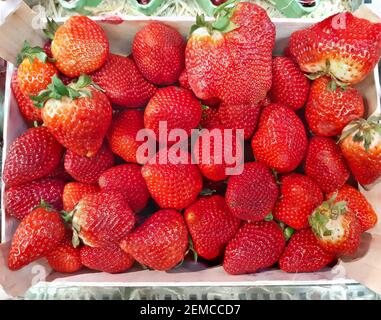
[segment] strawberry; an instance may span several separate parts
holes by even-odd
[[[188,246],[188,232],[183,218],[181,214],[174,210],[159,210],[150,217],[141,225],[120,242],[120,246],[124,251],[132,256],[138,262],[152,269],[159,270],[168,270],[174,267],[184,259]]]
[[[219,117],[218,108],[219,107],[211,107],[203,105],[202,108],[202,113],[201,117],[200,126],[201,128],[212,129],[216,128],[217,127],[221,127],[221,122]]]
[[[309,218],[309,222],[315,235],[319,242],[319,245],[326,251],[339,255],[350,255],[356,252],[360,243],[361,227],[353,211],[348,206],[346,201],[338,201],[336,198],[336,193],[330,199],[324,202],[318,207],[315,210]]]
[[[145,128],[153,130],[157,137],[159,137],[159,123],[166,121],[168,131],[175,129],[183,129],[190,137],[191,130],[197,127],[200,122],[202,111],[200,102],[196,98],[190,90],[173,86],[172,86],[159,89],[149,102],[144,113],[144,124]]]
[[[114,191],[102,192],[85,195],[81,200],[80,200],[73,211],[68,215],[68,219],[72,217],[73,233],[73,244],[78,247],[79,241],[78,237],[81,238],[85,245],[96,247],[107,246],[118,241],[129,233],[135,225],[135,218],[134,213],[121,193]]]
[[[354,177],[361,185],[365,186],[375,183],[381,176],[381,116],[373,116],[367,120],[363,119],[359,119],[350,123],[344,130],[340,140],[340,147],[346,161]]]
[[[113,154],[107,145],[103,143],[103,145],[99,151],[91,157],[81,156],[70,150],[67,150],[64,161],[65,170],[76,180],[83,183],[90,184],[96,184],[100,176],[104,171],[113,166],[114,162],[114,158]]]
[[[59,179],[63,181],[71,181],[72,179],[72,178],[69,173],[66,172],[64,166],[64,160],[65,156],[63,156],[58,166],[46,177],[51,178]]]
[[[272,82],[272,86],[269,94],[272,101],[286,106],[295,111],[303,107],[307,100],[310,87],[309,81],[302,72],[294,61],[286,57],[277,57],[273,59],[272,66],[273,77]]]
[[[62,25],[58,27],[54,22],[49,24],[46,34],[52,39],[51,50],[57,68],[64,74],[70,77],[77,77],[83,74],[92,72],[100,68],[105,62],[109,52],[109,44],[103,29],[95,22],[85,16],[72,16]]]
[[[244,163],[244,169],[242,174],[233,176],[229,178],[226,194],[226,201],[229,208],[233,215],[244,220],[259,221],[264,219],[273,209],[279,193],[277,184],[270,170],[263,164],[256,162]]]
[[[100,191],[98,186],[94,185],[86,184],[78,182],[68,182],[64,187],[63,194],[62,199],[63,197],[63,209],[68,212],[73,210],[78,203],[81,199],[89,194],[92,194],[97,192]]]
[[[59,164],[63,150],[62,146],[55,140],[46,127],[38,127],[36,128],[30,128],[15,140],[11,144],[5,160],[3,175],[3,181],[7,187],[14,187],[49,175]]]
[[[110,54],[107,59],[103,67],[91,74],[91,77],[93,81],[104,89],[105,93],[112,103],[122,107],[135,108],[140,107],[144,107],[157,90],[155,86],[148,82],[142,75],[132,59],[114,54]]]
[[[186,69],[183,69],[183,70],[180,75],[179,77],[179,81],[180,87],[190,90],[192,90],[189,84],[188,79],[188,75]]]
[[[344,89],[336,86],[334,81],[332,81],[327,77],[321,77],[313,81],[311,88],[309,97],[305,112],[306,119],[311,130],[316,135],[329,137],[339,135],[347,124],[353,120],[361,118],[364,114],[364,104],[363,99],[359,91],[353,87],[348,87]]]
[[[272,70],[271,72],[272,54],[275,38],[275,28],[265,10],[255,4],[246,2],[234,4],[227,2],[216,10],[216,22],[206,22],[203,16],[196,18],[196,24],[192,27],[186,48],[185,57],[189,84],[196,96],[201,99],[218,98],[229,105],[251,104],[263,99],[271,86]]]
[[[271,104],[264,108],[260,118],[258,129],[254,135],[251,143],[255,159],[263,163],[281,173],[285,173],[295,170],[304,158],[306,151],[308,142],[304,126],[296,114],[290,109],[284,106],[277,104]]]
[[[134,164],[123,164],[113,167],[112,167],[102,173],[99,178],[99,185],[101,189],[106,191],[111,190],[118,191],[124,195],[133,212],[140,212],[147,204],[149,197],[147,186],[141,172],[141,166]]]
[[[228,244],[225,251],[223,266],[226,272],[233,275],[249,273],[253,273],[261,269],[271,267],[279,258],[285,247],[285,238],[281,229],[274,221],[259,221],[261,222],[244,223],[237,233]]]
[[[229,210],[223,197],[219,195],[213,195],[213,196],[201,198],[191,205],[186,209],[184,215],[187,226],[192,238],[194,248],[198,255],[206,259],[211,260],[219,256],[221,253],[224,247],[238,231],[240,224],[240,220],[232,215]]]
[[[129,255],[124,252],[117,244],[111,244],[105,247],[97,247],[83,246],[80,251],[80,257],[82,264],[90,269],[110,273],[120,273],[126,271],[131,268],[134,263],[134,259]]]
[[[183,71],[185,63],[185,42],[182,36],[176,29],[157,21],[153,21],[136,33],[132,46],[132,51],[135,62],[145,78],[151,82],[158,85],[169,85],[178,81],[181,72]]]
[[[57,247],[63,239],[65,235],[65,227],[62,219],[59,213],[44,205],[31,211],[21,222],[17,228],[13,236],[12,243],[9,253],[8,260],[8,266],[10,270],[17,270],[36,260],[45,256]]]
[[[30,213],[30,211],[40,204],[42,200],[48,203],[57,210],[62,210],[63,207],[62,198],[64,186],[64,181],[57,179],[44,178],[27,183],[15,187],[11,187],[6,190],[4,194],[4,202],[5,210],[7,214],[15,217],[16,219],[21,220]]]
[[[362,230],[360,231],[364,232],[370,229],[376,225],[378,219],[376,213],[365,197],[360,191],[355,188],[347,184],[337,191],[336,200],[339,201],[346,201],[348,209],[354,213],[359,223]],[[327,199],[331,198],[334,194],[332,193],[327,195]]]
[[[286,272],[298,273],[303,272],[312,272],[319,271],[335,259],[335,255],[324,250],[320,245],[310,228],[307,229],[299,230],[290,239],[285,250],[279,260],[279,265],[280,269]]]
[[[332,192],[343,186],[348,179],[350,174],[340,150],[335,141],[329,138],[321,137],[312,137],[308,148],[305,163],[305,174],[313,179],[324,193]]]
[[[358,18],[348,12],[333,15],[314,25],[306,29],[297,31],[292,34],[290,38],[290,52],[296,59],[303,72],[314,73],[318,76],[322,74],[328,74],[336,79],[340,83],[354,84],[359,82],[365,78],[367,74],[373,70],[381,55],[381,23],[372,23],[366,19]]]
[[[174,154],[166,151],[165,149],[161,149],[155,156],[142,167],[142,175],[146,182],[149,191],[152,197],[161,208],[171,208],[179,210],[183,209],[195,201],[202,188],[202,178],[196,164],[191,164],[191,156],[187,154],[177,162]]]
[[[294,229],[300,229],[309,227],[308,218],[315,208],[319,206],[323,201],[323,195],[320,189],[314,181],[310,177],[296,173],[292,173],[281,177],[280,184],[281,182],[280,192],[281,196],[272,212],[275,218],[283,222]]]

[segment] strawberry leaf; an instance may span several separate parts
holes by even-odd
[[[25,40],[24,43],[23,47],[19,54],[17,56],[16,60],[16,64],[19,65],[23,62],[26,57],[30,62],[32,64],[36,58],[42,62],[45,63],[47,59],[47,55],[42,48],[37,46],[35,47],[31,47],[28,41]]]
[[[55,32],[56,32],[59,26],[58,25],[53,19],[49,18],[47,18],[47,25],[45,29],[42,30],[47,38],[53,40]]]

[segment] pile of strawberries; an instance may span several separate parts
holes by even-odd
[[[12,89],[22,115],[31,127],[13,142],[7,155],[3,177],[6,188],[4,196],[6,213],[21,221],[14,235],[8,261],[10,270],[16,270],[44,256],[54,270],[61,272],[75,272],[83,267],[111,273],[125,272],[136,262],[150,269],[168,270],[179,265],[191,251],[201,258],[215,262],[223,261],[223,268],[230,274],[252,273],[278,263],[281,270],[288,272],[313,272],[325,267],[339,257],[355,253],[360,243],[360,235],[377,224],[377,214],[356,187],[356,181],[368,188],[381,176],[381,120],[379,114],[364,120],[366,112],[363,97],[353,85],[359,83],[373,70],[381,55],[381,26],[346,13],[338,20],[345,21],[344,29],[337,25],[338,16],[333,16],[309,28],[293,33],[283,57],[272,57],[275,40],[275,27],[263,9],[251,3],[229,1],[216,8],[216,21],[208,22],[199,16],[186,42],[175,28],[159,22],[151,22],[140,30],[134,38],[131,57],[109,53],[109,43],[101,27],[85,16],[73,16],[60,27],[50,20],[46,33],[51,39],[43,49],[26,43],[19,56],[18,68],[12,79]],[[232,146],[237,155],[235,164],[225,161],[218,163],[213,155],[208,163],[177,162],[167,148],[160,148],[150,159],[168,158],[169,162],[143,161],[136,153],[143,143],[136,136],[144,127],[159,136],[159,123],[165,121],[169,130],[180,128],[190,137],[193,128],[232,129],[233,135],[244,128],[244,142]],[[184,161],[201,154],[202,132],[193,149],[183,154]],[[242,164],[242,174],[228,176],[227,169]]]

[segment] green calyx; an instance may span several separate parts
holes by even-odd
[[[40,204],[36,206],[31,210],[34,210],[40,208],[42,208],[48,211],[54,211],[53,207],[48,203],[42,199],[40,200]]]
[[[327,90],[332,91],[336,91],[338,87],[339,88],[343,91],[347,89],[348,85],[347,83],[343,82],[336,77],[331,71],[330,64],[330,60],[328,59],[327,58],[326,63],[325,70],[310,74],[305,74],[306,77],[311,80],[315,80],[323,76],[327,76],[331,78],[331,80],[327,85]]]
[[[55,33],[57,30],[59,26],[58,25],[53,19],[49,18],[47,18],[47,24],[45,29],[43,29],[43,31],[45,35],[48,39],[53,40]]]
[[[16,61],[17,66],[21,64],[24,60],[26,58],[31,62],[29,63],[33,63],[36,58],[42,62],[44,64],[47,60],[51,61],[53,59],[49,59],[47,55],[42,48],[37,46],[35,47],[31,47],[28,41],[25,40],[23,46],[22,50],[20,52],[17,56]]]
[[[185,255],[185,256],[191,251],[193,254],[194,262],[197,263],[198,259],[198,254],[194,247],[194,246],[191,236],[187,237],[189,238],[189,247]]]

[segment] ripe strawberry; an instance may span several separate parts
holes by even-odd
[[[48,26],[52,29],[49,35],[52,40],[51,46],[51,50],[53,57],[56,61],[56,67],[64,74],[70,77],[77,77],[83,74],[92,72],[100,68],[105,62],[109,52],[109,44],[103,29],[95,22],[85,16],[72,16],[62,25],[58,27],[51,24]]]
[[[309,222],[315,235],[318,240],[321,247],[327,251],[339,255],[349,255],[355,253],[359,246],[361,233],[361,227],[353,211],[348,206],[346,201],[338,201],[335,194],[328,200],[322,203],[313,213],[309,218]]]
[[[206,259],[211,260],[219,256],[221,253],[224,247],[232,238],[238,230],[240,225],[240,220],[232,215],[229,210],[223,197],[219,195],[213,195],[213,196],[201,198],[191,205],[186,209],[184,215],[187,226],[192,238],[194,248],[198,255]]]
[[[273,59],[272,66],[273,77],[271,89],[269,93],[271,99],[274,103],[278,103],[286,106],[295,111],[303,107],[307,99],[310,86],[310,82],[299,68],[295,62],[289,58],[285,57],[277,57]]]
[[[131,208],[136,213],[142,210],[147,204],[149,198],[149,194],[147,186],[141,172],[141,166],[134,164],[123,164],[118,166],[112,167],[102,173],[98,179],[101,190],[113,190],[118,191],[123,194]]]
[[[55,210],[62,210],[63,207],[62,198],[64,186],[64,181],[57,179],[44,178],[27,183],[15,187],[11,187],[6,190],[4,194],[4,203],[6,214],[13,216],[17,219],[21,220],[30,213],[30,211],[40,204],[42,200],[50,204]]]
[[[37,128],[30,128],[15,140],[12,142],[5,160],[3,175],[3,181],[7,187],[14,187],[49,175],[59,164],[63,150],[62,146],[55,140],[46,127],[39,127]]]
[[[183,129],[190,137],[191,130],[197,127],[200,122],[202,111],[200,102],[196,98],[190,90],[173,86],[158,89],[156,94],[152,97],[147,106],[144,113],[144,124],[145,128],[153,130],[157,137],[159,137],[159,123],[166,121],[168,131],[175,129]]]
[[[188,232],[183,218],[181,214],[174,210],[159,210],[146,220],[143,224],[138,227],[124,239],[120,243],[121,248],[127,253],[131,255],[138,262],[152,269],[159,270],[168,270],[174,267],[184,259],[188,246]]]
[[[308,149],[305,164],[305,173],[314,180],[323,192],[326,193],[332,192],[342,187],[349,178],[349,170],[348,170],[340,150],[335,141],[329,138],[319,137],[312,137]]]
[[[118,245],[114,244],[110,244],[109,246],[103,247],[97,247],[83,246],[80,251],[80,258],[83,265],[91,269],[104,272],[111,273],[120,273],[126,271],[131,268],[134,263],[134,259],[129,255],[124,252]]]
[[[263,220],[273,209],[279,193],[278,187],[274,178],[270,170],[263,164],[256,162],[244,163],[244,169],[242,174],[230,177],[227,188],[226,195],[226,201],[229,208],[233,215],[243,220],[258,221]]]
[[[64,159],[65,157],[63,156],[59,164],[47,177],[50,178],[59,179],[63,181],[71,181],[72,179],[72,178],[69,173],[66,172],[64,166]]]
[[[146,182],[149,191],[152,197],[161,208],[171,208],[180,210],[186,207],[195,201],[202,188],[202,178],[196,164],[191,164],[191,158],[189,154],[185,154],[185,158],[181,157],[177,163],[176,155],[163,149],[161,149],[153,158],[142,167],[142,175]]]
[[[296,114],[290,109],[278,104],[271,104],[265,107],[261,115],[258,129],[254,135],[251,143],[255,159],[263,163],[281,173],[285,173],[295,170],[304,158],[307,148],[308,142],[304,126]]]
[[[67,212],[72,211],[81,199],[89,194],[92,194],[97,192],[100,191],[99,186],[95,185],[86,184],[78,182],[70,182],[65,185],[62,198],[63,198],[63,209]]]
[[[202,128],[209,129],[213,129],[217,127],[221,127],[221,122],[219,117],[218,108],[219,107],[211,107],[203,105],[202,108],[202,113],[201,117],[200,126]]]
[[[148,82],[142,75],[132,59],[114,54],[110,54],[107,59],[103,67],[91,74],[91,77],[93,81],[104,89],[106,94],[112,103],[122,107],[135,108],[140,107],[144,107],[157,90],[155,86]]]
[[[281,196],[274,209],[272,212],[275,218],[283,222],[294,229],[300,229],[309,227],[308,221],[308,217],[312,214],[313,210],[323,202],[323,195],[320,189],[314,181],[310,177],[296,173],[292,173],[281,177],[281,185],[280,190]]]
[[[234,237],[228,244],[225,251],[223,266],[226,272],[233,275],[249,273],[253,273],[257,271],[271,266],[277,262],[285,247],[285,238],[281,229],[274,221],[259,221],[261,222],[246,223],[242,226]]]
[[[364,186],[372,184],[378,180],[381,176],[381,116],[375,116],[368,119],[369,120],[360,119],[349,124],[344,130],[340,140],[340,148],[353,175],[360,184]]]
[[[180,75],[179,77],[179,81],[180,87],[190,90],[192,90],[189,84],[188,79],[188,75],[186,69],[183,69],[183,70]]]
[[[324,250],[320,245],[310,228],[307,229],[299,230],[290,239],[285,250],[279,260],[280,269],[286,272],[298,273],[303,272],[311,272],[318,271],[328,265],[335,257],[335,255]]]
[[[216,11],[216,22],[207,22],[201,17],[196,18],[196,25],[192,27],[185,54],[187,74],[189,83],[196,96],[201,99],[218,98],[226,103],[231,105],[256,103],[265,97],[271,86],[272,70],[271,72],[272,54],[275,38],[275,28],[265,10],[256,4],[244,2],[235,4],[228,8],[223,5]]]
[[[329,137],[339,135],[347,124],[353,120],[361,118],[364,114],[364,104],[363,99],[359,91],[353,87],[348,87],[345,89],[335,86],[335,82],[327,77],[322,77],[313,81],[310,92],[309,98],[306,107],[305,116],[311,131],[316,135]]]
[[[337,191],[336,201],[346,201],[348,209],[354,213],[361,227],[363,233],[376,225],[378,219],[376,213],[363,194],[358,190],[351,186],[347,184]],[[332,193],[327,195],[327,199],[331,198],[334,194]]]
[[[17,228],[13,236],[12,243],[9,253],[8,260],[8,266],[10,270],[17,270],[38,259],[47,255],[58,246],[65,236],[65,227],[62,219],[59,213],[46,206],[41,206],[31,211],[21,222]]]
[[[169,85],[178,81],[181,72],[183,71],[185,63],[185,42],[182,36],[176,29],[157,21],[153,21],[137,32],[132,45],[132,51],[135,62],[145,78],[151,82],[158,85]]]
[[[310,73],[324,74],[328,74],[343,83],[355,84],[365,78],[367,74],[373,70],[381,55],[381,23],[372,23],[365,19],[358,18],[348,12],[333,15],[318,23],[306,29],[294,32],[291,36],[290,41],[290,52],[296,59],[302,71]]]
[[[103,145],[99,151],[91,157],[81,156],[70,150],[66,151],[64,163],[65,169],[73,178],[79,182],[90,184],[96,184],[100,176],[104,171],[113,166],[114,162],[114,158],[113,154],[107,145],[103,143]]]
[[[103,192],[105,191],[87,195],[81,199],[72,212],[73,238],[73,243],[77,246],[79,243],[78,236],[86,245],[96,247],[107,246],[118,241],[129,233],[135,225],[135,217],[133,212],[122,194],[115,191]]]

